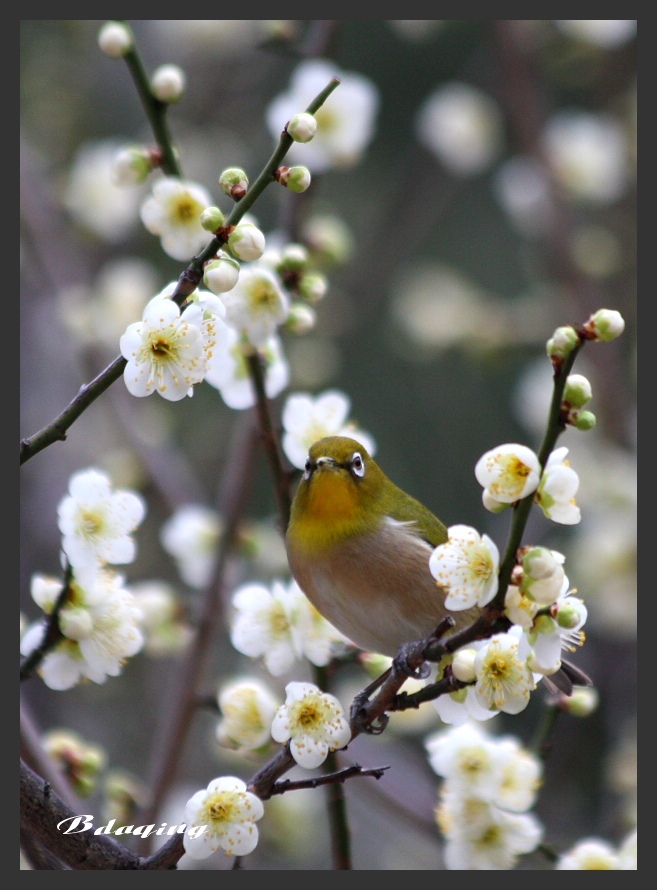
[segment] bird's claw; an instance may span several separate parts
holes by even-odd
[[[394,672],[398,675],[403,675],[415,679],[426,679],[430,674],[430,666],[423,660],[423,653],[426,645],[426,641],[422,641],[403,644],[399,649],[393,661],[392,667]]]
[[[355,729],[360,732],[377,735],[382,733],[385,729],[389,721],[388,715],[384,713],[379,715],[373,721],[369,718],[366,706],[369,702],[369,690],[367,689],[359,693],[355,696],[350,707],[350,722]]]

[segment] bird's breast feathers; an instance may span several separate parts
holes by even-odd
[[[428,563],[432,548],[421,536],[415,522],[401,522],[385,516],[375,531],[343,540],[339,546],[320,549],[304,546],[304,542],[288,535],[287,547],[291,570],[298,584],[320,613],[360,648],[394,656],[402,643],[421,638],[433,630],[444,614],[444,594],[431,575]]]

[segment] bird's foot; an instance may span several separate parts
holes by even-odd
[[[450,616],[445,616],[433,632],[422,640],[406,643],[401,646],[393,660],[392,669],[398,675],[404,675],[416,679],[425,679],[430,675],[431,669],[425,658],[425,654],[431,645],[439,641],[450,628],[454,626],[454,619]]]
[[[357,731],[372,734],[379,734],[383,732],[389,720],[387,714],[382,713],[373,718],[368,709],[371,696],[378,691],[391,674],[391,670],[389,668],[355,696],[350,707],[350,720],[352,725]]]

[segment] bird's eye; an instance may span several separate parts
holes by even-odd
[[[356,452],[352,455],[351,464],[354,474],[360,477],[363,477],[365,472],[365,467],[364,462],[360,453]]]
[[[303,478],[307,480],[310,477],[311,473],[312,466],[310,458],[307,458],[304,469]]]

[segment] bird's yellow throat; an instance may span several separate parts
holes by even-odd
[[[297,501],[293,510],[288,534],[292,537],[296,545],[308,551],[320,552],[342,540],[355,534],[362,534],[365,530],[363,526],[365,517],[363,506],[358,497],[358,491],[352,479],[342,470],[330,468],[324,468],[315,471],[312,477],[305,483],[305,489]]]

